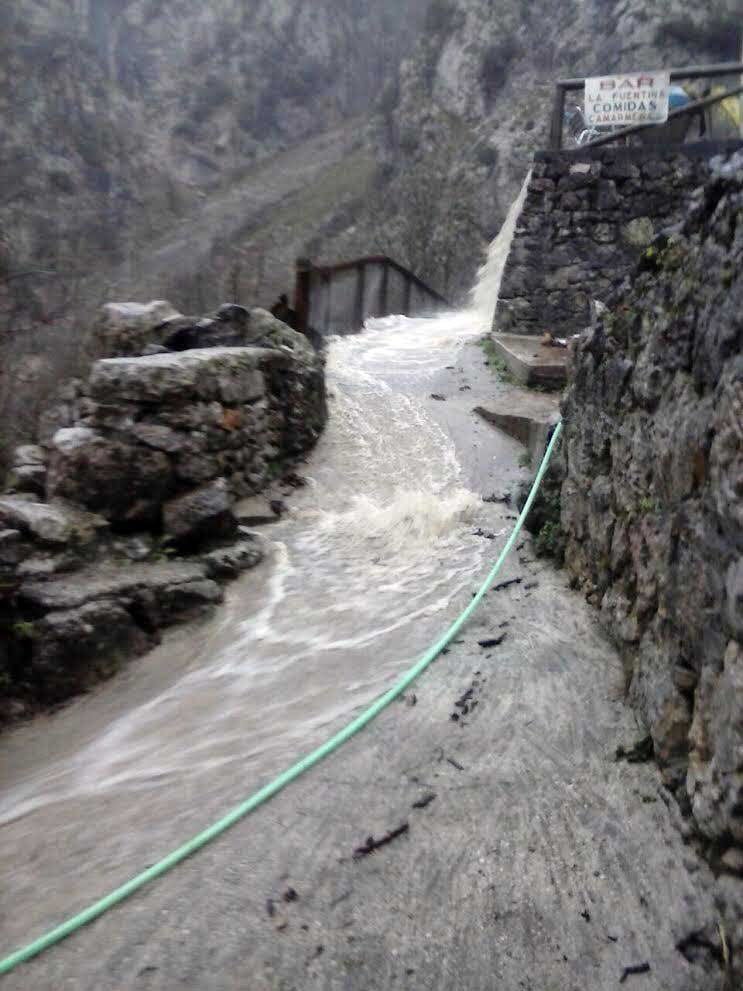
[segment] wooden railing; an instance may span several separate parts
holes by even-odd
[[[297,259],[294,300],[297,328],[305,333],[314,333],[322,336],[348,333],[360,330],[368,318],[400,314],[408,316],[427,315],[449,308],[448,302],[413,273],[386,256],[370,256],[329,266],[316,266],[306,259]]]
[[[700,114],[710,106],[743,93],[743,85],[737,85],[715,94],[691,101],[684,106],[669,112],[668,123],[651,124],[639,124],[611,131],[579,146],[582,149],[623,141],[635,135],[650,136],[650,132],[656,132],[652,137],[665,137],[668,144],[680,143],[684,141],[683,129],[674,134],[673,124],[681,118]],[[550,131],[550,149],[557,150],[563,149],[563,132],[566,98],[569,92],[585,90],[585,78],[559,80],[556,84]],[[691,66],[670,70],[670,81],[708,79],[743,74],[743,61],[703,66]],[[682,134],[679,140],[677,134]]]

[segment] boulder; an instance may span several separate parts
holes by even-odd
[[[0,530],[0,568],[8,568],[17,566],[29,552],[29,546],[23,541],[23,536],[19,530],[11,529]]]
[[[6,479],[6,490],[10,492],[27,492],[40,496],[44,495],[46,484],[46,466],[41,464],[12,465]]]
[[[103,518],[69,506],[36,502],[16,496],[5,496],[0,498],[0,524],[4,528],[17,530],[42,544],[59,547],[72,543],[78,545],[90,543],[107,525]]]
[[[96,336],[99,353],[114,356],[139,354],[150,343],[162,343],[161,338],[163,333],[161,329],[166,322],[181,317],[170,303],[161,300],[143,304],[131,302],[109,303],[103,307],[103,320]]]
[[[155,539],[151,534],[141,533],[121,537],[112,543],[112,549],[115,554],[132,561],[143,561],[147,559],[152,555],[155,548]]]
[[[165,626],[195,618],[219,603],[223,600],[223,591],[214,580],[206,579],[199,581],[179,584],[166,587],[158,599],[159,621],[161,625]]]
[[[72,427],[68,428],[62,428],[55,433],[52,439],[53,447],[58,451],[67,454],[71,453],[94,442],[103,440],[93,429],[86,427]]]
[[[78,392],[78,388],[83,386],[76,379],[66,384],[57,394],[49,406],[43,410],[39,418],[37,434],[38,440],[41,445],[47,446],[53,437],[60,429],[74,427],[80,416],[79,402],[82,397]]]
[[[139,563],[128,563],[124,565],[108,564],[90,567],[72,576],[58,576],[43,582],[29,582],[23,585],[19,592],[19,600],[23,608],[34,615],[51,611],[76,609],[87,603],[105,599],[133,602],[138,602],[149,593],[161,597],[167,588],[174,588],[179,585],[203,581],[207,576],[206,568],[202,563],[177,561],[151,564]]]
[[[242,572],[257,566],[264,559],[264,546],[262,541],[255,535],[245,532],[237,543],[229,546],[213,550],[202,557],[209,577],[221,581],[232,579]]]
[[[271,501],[263,495],[257,495],[240,500],[235,509],[240,524],[249,527],[260,526],[277,522],[281,515],[275,512]]]
[[[166,347],[174,351],[222,346],[244,346],[251,341],[248,328],[248,311],[243,307],[236,304],[223,304],[214,315],[196,320],[186,317],[168,321],[163,328],[164,333],[163,342]]]
[[[250,319],[249,328],[250,340],[263,347],[276,348],[286,348],[303,356],[308,360],[314,358],[315,354],[314,349],[308,339],[302,334],[276,318],[266,310],[259,308],[255,308],[250,311]]]
[[[40,465],[42,466],[46,464],[46,454],[43,448],[37,445],[21,445],[15,449],[13,457],[13,464],[17,466],[26,465]]]
[[[120,526],[138,525],[144,527],[159,525],[162,502],[172,494],[174,481],[173,466],[165,453],[103,435],[86,428],[60,430],[54,437],[47,480],[47,493],[50,498],[62,498],[101,514],[113,524]]]
[[[212,400],[243,403],[255,401],[264,394],[265,386],[259,366],[265,353],[262,349],[218,347],[132,358],[99,359],[93,366],[90,382],[92,397],[103,402],[121,401],[153,405],[162,405]]]
[[[179,544],[198,544],[204,541],[216,541],[233,537],[237,531],[237,521],[232,511],[230,497],[227,484],[224,478],[220,478],[190,491],[167,502],[163,507],[163,526],[165,534]]]
[[[155,644],[155,640],[139,626],[123,606],[111,600],[104,599],[86,604],[78,608],[51,613],[34,623],[26,624],[31,645],[31,657],[27,675],[35,699],[46,704],[56,704],[90,687],[103,678],[111,675],[123,661],[143,653]]]
[[[28,580],[47,579],[54,575],[75,572],[84,565],[86,559],[90,554],[82,556],[73,549],[68,548],[61,551],[57,550],[29,554],[17,567],[16,574],[19,581],[24,582]],[[90,552],[94,548],[89,548]]]
[[[163,425],[142,422],[135,425],[132,430],[133,437],[141,443],[153,449],[175,454],[179,453],[188,447],[188,435]]]

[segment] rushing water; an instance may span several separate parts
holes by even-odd
[[[363,333],[330,341],[327,367],[331,412],[328,428],[304,471],[309,483],[291,500],[291,513],[266,532],[272,546],[266,562],[230,587],[226,605],[207,623],[171,633],[162,645],[95,693],[44,722],[40,730],[21,729],[6,741],[0,814],[12,859],[22,856],[23,835],[16,828],[67,821],[73,830],[75,816],[101,816],[100,833],[106,820],[140,804],[136,817],[146,832],[148,796],[170,794],[175,804],[183,786],[196,790],[200,781],[233,781],[235,768],[275,770],[310,746],[382,690],[421,653],[467,599],[492,547],[475,534],[482,492],[474,490],[458,456],[454,426],[430,395],[444,368],[457,365],[463,347],[487,329],[518,209],[516,205],[491,251],[469,310],[428,319],[388,318],[370,321]]]

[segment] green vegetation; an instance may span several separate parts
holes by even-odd
[[[495,344],[490,335],[486,335],[479,342],[485,354],[487,362],[489,366],[503,382],[511,384],[515,381],[507,365],[498,352]]]
[[[519,466],[523,468],[531,468],[531,456],[528,451],[524,451],[519,457],[518,462]]]
[[[162,562],[170,560],[178,556],[178,549],[171,543],[171,538],[163,536],[157,542],[153,548],[149,559],[155,562]]]
[[[278,458],[277,459],[267,460],[266,473],[268,480],[272,481],[280,477],[284,468],[284,462]]]
[[[483,141],[476,146],[475,153],[475,157],[480,164],[492,169],[496,166],[499,160],[499,151],[497,147],[491,145]]]
[[[558,565],[563,564],[566,542],[566,537],[561,524],[561,484],[559,479],[548,474],[545,479],[535,507],[538,516],[535,543],[535,550],[538,556],[553,558]]]
[[[215,74],[209,76],[200,89],[196,92],[194,101],[190,111],[191,121],[198,125],[203,124],[218,108],[233,100],[233,90],[225,81]]]
[[[484,54],[481,70],[481,84],[487,105],[491,108],[507,78],[510,65],[519,56],[521,51],[519,43],[515,35],[507,35],[489,47]]]
[[[32,640],[38,636],[38,631],[32,622],[28,621],[18,621],[12,625],[11,629],[13,634],[17,639]]]
[[[738,18],[732,14],[717,14],[707,10],[703,14],[693,17],[688,14],[664,21],[656,30],[656,43],[667,44],[669,39],[688,46],[697,51],[713,52],[716,59],[721,61],[736,60],[739,54]]]
[[[657,499],[647,496],[640,498],[638,505],[638,513],[642,515],[646,515],[659,512],[661,507]]]
[[[548,521],[542,527],[536,536],[535,545],[536,553],[540,556],[551,557],[561,561],[564,555],[565,545],[565,536],[560,525],[559,521]]]

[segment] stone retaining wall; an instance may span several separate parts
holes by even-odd
[[[582,151],[542,152],[536,154],[524,207],[520,216],[503,277],[494,330],[522,334],[551,333],[562,338],[577,333],[590,323],[590,300],[606,301],[613,285],[622,280],[659,231],[683,221],[690,193],[710,177],[710,159],[729,156],[741,143],[687,145],[674,150],[608,147]]]
[[[743,948],[743,893],[731,878],[743,872],[743,317],[743,155],[694,198],[683,230],[653,245],[610,303],[609,311],[579,338],[573,354],[569,385],[564,402],[566,479],[562,488],[562,522],[566,537],[565,565],[601,611],[602,619],[624,655],[629,695],[649,732],[667,785],[674,789],[729,893],[730,940]]]

